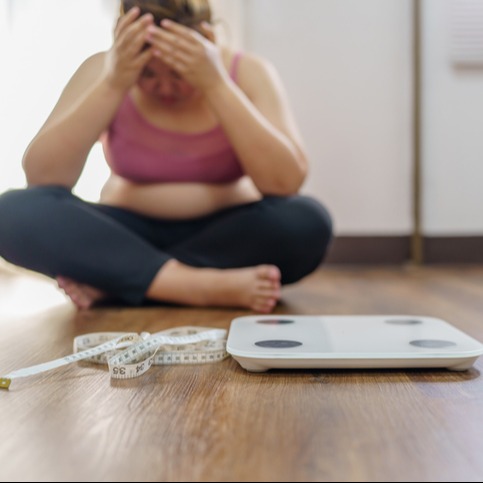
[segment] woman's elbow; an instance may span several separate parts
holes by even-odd
[[[303,185],[305,180],[305,176],[298,176],[300,177],[295,177],[287,182],[280,185],[277,191],[279,196],[292,196],[298,194]]]
[[[61,186],[66,188],[72,190],[76,183],[77,179],[73,176],[67,175],[56,172],[51,172],[51,170],[42,167],[32,161],[29,161],[28,158],[23,158],[22,165],[28,187],[41,186]]]
[[[282,196],[289,196],[293,195],[298,194],[306,179],[308,174],[308,163],[306,157],[301,153],[297,160],[296,164],[296,168],[290,175],[283,178],[280,183],[280,191],[282,192]]]
[[[295,171],[290,173],[290,176],[286,173],[281,173],[284,175],[277,178],[273,177],[271,181],[265,186],[260,186],[258,187],[262,194],[270,196],[290,196],[298,194],[305,181],[307,174],[307,167],[300,167]]]
[[[42,185],[53,184],[49,178],[50,178],[44,170],[39,169],[35,165],[30,156],[29,157],[26,152],[22,160],[22,166],[28,187],[38,186]]]

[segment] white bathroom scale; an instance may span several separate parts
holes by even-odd
[[[318,368],[337,369],[386,368],[445,368],[457,371],[468,370],[483,352],[483,344],[441,319],[423,316],[388,315],[360,316],[275,316],[245,316],[232,319],[227,341],[227,352],[245,369],[251,372],[262,372],[272,369],[289,369]]]

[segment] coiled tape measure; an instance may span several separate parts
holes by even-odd
[[[146,333],[106,332],[92,333],[79,336],[74,339],[74,353],[65,357],[14,371],[0,378],[0,389],[8,389],[14,379],[32,376],[83,360],[95,363],[108,364],[110,377],[116,379],[127,379],[141,376],[153,365],[200,364],[220,361],[228,357],[226,350],[226,341],[227,331],[223,329],[215,329],[185,326],[166,330],[152,334]]]

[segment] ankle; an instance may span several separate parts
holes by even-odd
[[[203,286],[204,273],[206,269],[191,267],[184,264],[174,259],[169,259],[158,272],[153,280],[146,293],[146,296],[151,299],[179,303],[184,303],[192,305],[204,305],[206,301],[206,295]]]

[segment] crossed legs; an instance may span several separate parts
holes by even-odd
[[[115,296],[130,304],[139,305],[146,299],[200,306],[222,306],[243,307],[262,312],[270,312],[280,297],[281,284],[295,282],[315,269],[321,262],[331,237],[330,219],[325,210],[314,200],[304,197],[268,198],[259,202],[233,208],[208,217],[186,222],[170,222],[144,217],[128,211],[84,202],[62,187],[38,187],[9,192],[0,197],[0,224],[5,228],[0,235],[0,255],[13,263],[57,278],[60,285],[79,308],[86,308],[105,295]]]

